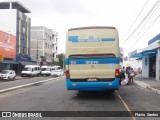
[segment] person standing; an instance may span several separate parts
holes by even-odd
[[[128,76],[128,85],[130,85],[131,81],[130,75],[131,73],[131,67],[129,66],[126,72]]]
[[[119,84],[121,85],[121,81],[125,79],[125,68],[124,66],[122,70],[121,68],[120,75],[120,80]]]
[[[131,68],[130,77],[130,83],[133,84],[133,79],[135,75],[133,68]]]

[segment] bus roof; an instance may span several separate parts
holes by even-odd
[[[88,29],[117,29],[115,27],[107,26],[92,26],[88,27],[83,27],[71,28],[67,30],[69,31],[75,30]]]

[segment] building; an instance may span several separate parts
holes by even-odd
[[[16,71],[16,73],[20,73],[24,66],[24,65],[29,64],[33,64],[28,61],[32,60],[30,58],[30,32],[31,20],[27,15],[26,17],[25,13],[30,13],[30,10],[29,10],[20,3],[18,2],[0,2],[0,17],[1,15],[0,22],[0,38],[1,36],[0,43],[0,55],[4,57],[4,58],[1,62],[0,66],[1,70],[6,69],[12,69]]]
[[[137,70],[142,68],[142,61],[140,57],[142,56],[136,56],[137,54],[138,53],[142,51],[143,50],[135,50],[133,51],[129,53],[128,52],[128,56],[125,56],[123,59],[123,65],[122,66],[126,68],[130,66],[131,67],[133,68],[135,72],[137,72],[139,71]]]
[[[58,36],[57,32],[56,32],[51,29],[49,29],[43,26],[32,26],[31,29],[31,48],[30,50],[31,54],[31,58],[34,62],[35,61],[39,63],[41,62],[48,64],[50,64],[57,60],[58,48]]]
[[[148,42],[148,46],[142,50],[143,51],[135,55],[141,56],[142,60],[142,77],[146,77],[146,78],[150,77],[154,77],[156,80],[160,80],[160,34],[157,35],[150,40]]]

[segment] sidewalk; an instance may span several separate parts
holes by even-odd
[[[27,79],[31,78],[29,77],[22,77],[19,75],[17,75],[16,78],[16,80]]]
[[[138,85],[142,87],[150,90],[158,94],[160,94],[160,80],[158,81],[159,80],[155,80],[155,78],[147,78],[136,76],[138,77],[134,77],[134,82]]]

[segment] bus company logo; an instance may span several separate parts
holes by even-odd
[[[88,40],[93,40],[94,38],[93,34],[92,36],[91,34],[88,38],[90,39]]]
[[[7,33],[5,36],[5,42],[8,43],[10,42],[10,37]]]

